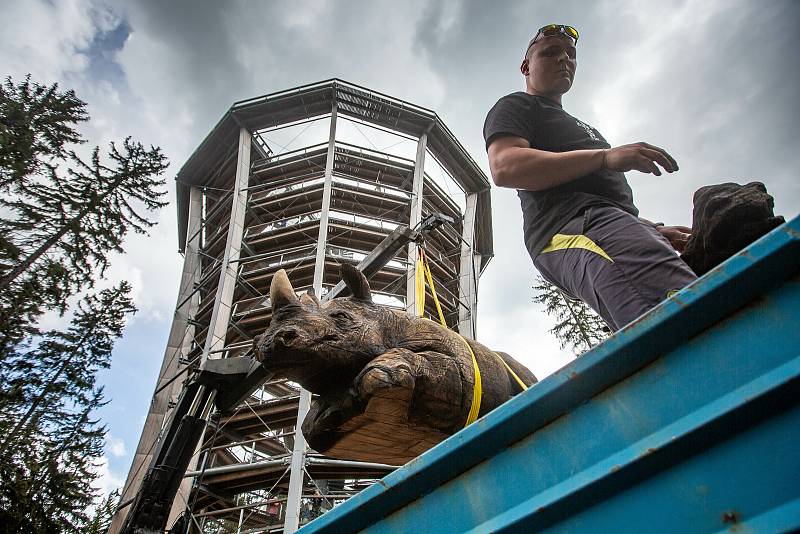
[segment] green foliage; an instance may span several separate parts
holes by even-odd
[[[103,159],[95,146],[89,162],[84,161],[68,146],[85,142],[75,128],[79,122],[88,120],[85,105],[72,91],[59,92],[57,84],[47,87],[32,82],[29,77],[16,85],[8,77],[0,92],[0,247],[0,354],[36,331],[35,320],[47,310],[65,311],[68,297],[94,284],[95,277],[104,275],[110,252],[121,252],[123,240],[129,231],[144,233],[154,224],[144,215],[165,205],[162,174],[169,165],[158,147],[147,148],[127,137],[119,147],[113,142]]]
[[[29,177],[44,171],[48,162],[65,158],[67,144],[84,142],[74,125],[87,120],[86,104],[75,96],[73,90],[59,92],[57,83],[48,87],[32,82],[29,74],[23,82],[15,85],[9,76],[0,87],[0,191],[10,188],[17,189],[24,188]]]
[[[146,233],[154,224],[147,215],[165,205],[162,175],[168,165],[159,148],[145,146],[128,138],[120,144],[112,143],[104,155],[95,147],[87,163],[76,154],[74,146],[85,142],[76,127],[89,119],[85,104],[71,91],[60,91],[57,85],[44,86],[31,81],[30,76],[16,85],[9,77],[0,87],[0,532],[104,532],[113,512],[114,496],[103,502],[92,519],[88,516],[97,495],[91,484],[97,477],[106,429],[93,415],[104,404],[102,388],[96,386],[96,372],[109,367],[114,342],[122,335],[126,317],[135,312],[127,282],[83,297],[75,307],[67,330],[43,332],[38,324],[44,312],[55,311],[64,314],[69,310],[68,299],[90,289],[109,266],[109,253],[122,251],[123,240],[129,232]]]
[[[96,461],[102,454],[105,428],[90,415],[104,404],[102,388],[96,386],[96,372],[109,367],[114,343],[122,334],[126,317],[135,311],[130,296],[130,286],[123,281],[117,286],[86,297],[79,303],[67,331],[46,331],[36,343],[7,354],[5,364],[0,370],[0,503],[0,523],[15,527],[10,531],[53,532],[80,532],[89,519],[85,512],[96,496],[91,484],[97,478]]]
[[[91,521],[87,524],[83,531],[86,534],[105,534],[108,530],[111,524],[116,507],[120,499],[120,494],[118,490],[113,490],[99,505],[95,511],[95,515]]]
[[[547,313],[555,318],[556,322],[553,328],[549,330],[558,340],[562,349],[569,346],[575,354],[579,355],[605,339],[609,334],[608,328],[604,321],[592,310],[585,303],[568,299],[560,290],[541,277],[537,277],[533,287],[535,294],[533,301],[544,306]]]

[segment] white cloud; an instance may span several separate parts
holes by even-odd
[[[106,448],[109,453],[113,456],[118,458],[126,455],[127,453],[124,441],[109,434],[106,439]]]
[[[123,476],[110,470],[108,459],[104,454],[98,459],[95,472],[99,475],[91,485],[98,490],[99,496],[99,500],[105,498],[108,494],[117,489],[121,489],[125,481]]]
[[[95,29],[90,12],[90,4],[76,0],[67,0],[51,4],[40,0],[6,3],[3,8],[3,28],[0,32],[0,57],[4,66],[4,75],[20,77],[27,73],[31,73],[37,81],[48,82],[64,80],[65,76],[78,73],[87,67],[88,59],[78,51],[86,48],[90,42]]]

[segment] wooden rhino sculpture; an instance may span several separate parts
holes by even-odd
[[[536,383],[535,375],[507,354],[493,351],[475,341],[467,340],[434,322],[377,304],[372,301],[369,284],[363,274],[352,266],[342,265],[342,277],[353,295],[322,303],[312,294],[296,295],[284,269],[274,276],[271,286],[272,320],[267,330],[255,340],[257,357],[274,376],[290,379],[317,395],[302,425],[302,431],[311,447],[331,457],[402,465],[464,427],[472,405],[475,377],[472,356],[466,342],[472,350],[481,374],[482,394],[478,416],[482,416],[523,390],[504,365],[503,360],[526,385]]]
[[[785,222],[784,216],[774,216],[774,198],[768,193],[764,184],[760,182],[751,182],[744,185],[733,183],[725,183],[701,187],[694,194],[693,200],[694,204],[692,228],[692,233],[681,256],[699,277],[709,271],[759,238]]]

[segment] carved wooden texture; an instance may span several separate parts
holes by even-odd
[[[745,185],[726,183],[701,187],[695,192],[692,228],[692,234],[681,257],[699,276],[704,274],[776,227],[785,222],[783,216],[775,216],[773,211],[774,203],[773,197],[768,194],[763,183],[752,182]]]

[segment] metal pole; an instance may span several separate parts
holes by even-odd
[[[212,358],[221,358],[224,354],[220,351],[224,346],[231,313],[233,296],[235,288],[243,235],[250,167],[251,136],[247,128],[241,128],[239,132],[237,164],[233,191],[231,211],[222,264],[211,317],[202,355],[202,361]],[[183,502],[189,502],[193,478],[184,478],[178,490],[178,496],[173,503],[167,524],[171,525],[184,510]],[[196,467],[202,442],[201,438],[186,471],[193,471]],[[212,393],[210,399],[203,408],[203,417],[209,416],[215,393]]]
[[[244,508],[240,509],[238,524],[236,534],[241,534],[241,530],[243,522],[244,516]]]
[[[477,286],[476,271],[474,267],[474,244],[477,201],[478,193],[473,193],[466,196],[466,204],[463,222],[459,272],[458,278],[459,282],[459,298],[467,307],[459,307],[459,333],[464,336],[473,339],[475,338],[475,314],[477,298]]]
[[[413,231],[420,222],[422,218],[423,197],[424,185],[424,170],[425,156],[427,145],[427,131],[419,137],[415,159],[411,198],[411,209],[409,226]],[[406,311],[410,313],[414,313],[416,302],[416,292],[415,281],[417,254],[417,246],[415,242],[408,245],[408,264],[406,276]]]
[[[395,470],[402,466],[400,466],[378,463],[342,460],[323,458],[308,458],[308,463],[311,464],[358,468],[365,469],[378,469]]]
[[[316,252],[315,267],[313,281],[313,287],[318,297],[322,297],[322,284],[324,272],[324,265],[326,250],[330,203],[332,192],[332,176],[335,154],[335,143],[337,116],[337,107],[336,102],[333,103],[330,123],[329,140],[326,160],[323,195],[321,210],[319,230]]]
[[[231,312],[232,300],[235,288],[242,244],[247,198],[247,189],[250,166],[251,135],[246,128],[241,128],[239,134],[238,157],[231,212],[225,250],[208,333],[205,342],[203,354],[203,360],[208,359],[210,355],[224,346]]]
[[[300,426],[310,407],[311,393],[303,388],[301,391],[294,445],[291,458],[289,486],[284,523],[284,534],[293,534],[299,527],[299,521],[302,492],[304,477],[304,468],[306,452],[306,441],[302,433]]]
[[[298,529],[303,484],[306,449],[306,442],[301,430],[301,424],[310,408],[311,392],[301,388],[290,470],[289,486],[284,523],[284,534],[291,534]],[[321,297],[324,276],[325,256],[327,245],[327,235],[330,205],[332,190],[332,177],[335,154],[335,148],[337,113],[337,106],[334,100],[331,116],[328,147],[325,171],[325,177],[313,281],[313,287],[316,294]]]
[[[215,475],[225,473],[230,473],[246,471],[270,467],[286,465],[288,457],[281,456],[278,459],[266,460],[250,463],[240,463],[204,469],[204,474],[209,475]],[[198,470],[196,471],[187,471],[185,477],[189,478],[197,476],[202,472]]]

